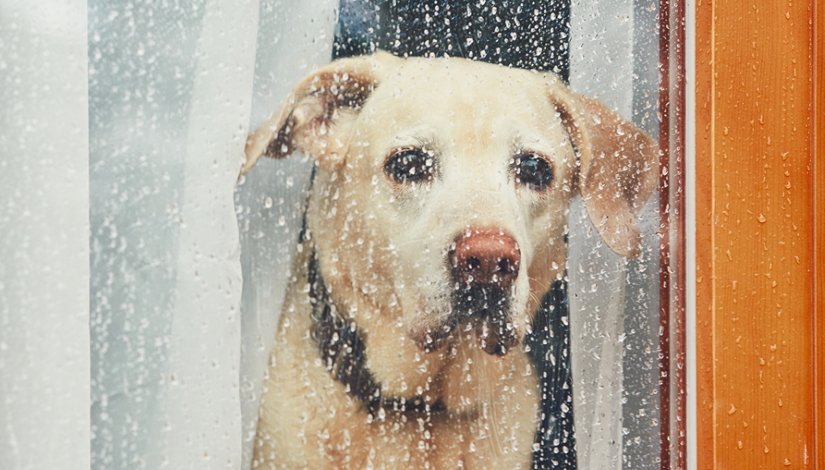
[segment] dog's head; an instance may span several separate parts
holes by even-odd
[[[599,103],[571,92],[556,76],[458,59],[402,59],[383,53],[368,56],[336,61],[301,81],[281,109],[248,138],[244,172],[262,155],[281,158],[298,149],[316,160],[319,169],[309,206],[308,221],[325,278],[335,296],[352,309],[347,313],[366,331],[370,348],[383,348],[384,359],[370,357],[371,370],[391,375],[396,362],[442,350],[441,346],[467,337],[493,357],[505,354],[524,335],[544,291],[565,272],[567,215],[570,198],[581,194],[589,215],[607,245],[623,256],[633,256],[641,249],[636,217],[657,184],[657,145],[639,129]]]

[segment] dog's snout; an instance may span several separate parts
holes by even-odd
[[[493,228],[471,228],[461,233],[454,241],[449,254],[450,264],[454,278],[463,286],[478,285],[493,285],[503,288],[509,288],[518,276],[520,261],[520,251],[517,243],[513,237],[501,229]]]

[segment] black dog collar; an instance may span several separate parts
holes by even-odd
[[[366,346],[363,336],[354,323],[343,318],[338,312],[325,285],[319,269],[317,255],[313,247],[307,267],[307,278],[312,319],[311,336],[316,343],[325,366],[334,378],[345,386],[348,394],[360,401],[366,410],[374,417],[382,410],[411,414],[424,414],[429,415],[446,411],[443,403],[439,401],[430,404],[426,403],[423,397],[417,396],[411,399],[383,396],[381,387],[367,367],[365,354]]]

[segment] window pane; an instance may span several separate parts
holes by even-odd
[[[475,0],[327,0],[319,2],[247,1],[231,12],[216,1],[150,4],[101,0],[89,4],[93,462],[98,468],[154,468],[184,464],[194,458],[243,466],[442,468],[660,468],[680,465],[677,419],[682,413],[677,366],[681,356],[680,316],[681,185],[679,85],[678,10],[666,0]]]

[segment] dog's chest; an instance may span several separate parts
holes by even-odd
[[[307,313],[296,307],[279,333],[279,342],[285,346],[276,350],[264,393],[256,454],[262,460],[284,463],[298,467],[329,468],[529,468],[538,402],[536,393],[527,400],[513,400],[502,394],[499,400],[481,407],[471,416],[451,416],[445,411],[425,413],[368,412],[361,401],[347,393],[341,382],[336,381],[319,359],[317,346],[305,333],[309,326]],[[475,396],[482,390],[462,389],[464,394]],[[528,376],[529,382],[535,387],[535,378]],[[496,384],[491,381],[487,385],[493,388]]]
[[[422,418],[395,416],[361,426],[353,426],[353,422],[337,424],[337,438],[331,437],[326,457],[331,468],[453,468],[476,469],[501,468],[529,468],[531,459],[530,438],[522,433],[486,419],[474,419],[458,420],[445,417]]]

